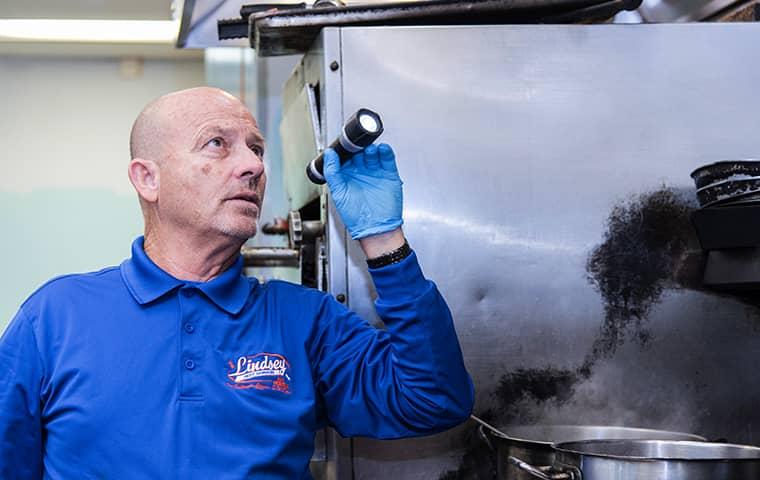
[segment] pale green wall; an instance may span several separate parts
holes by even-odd
[[[139,209],[133,196],[95,189],[42,189],[27,193],[0,192],[0,222],[3,226],[4,233],[0,238],[0,256],[3,265],[0,295],[0,323],[2,329],[23,300],[35,289],[51,277],[67,273],[97,270],[105,266],[115,264],[129,255],[129,241],[141,232],[142,225]]]
[[[203,61],[145,60],[141,73],[123,69],[119,59],[48,58],[0,56],[0,92],[3,108],[0,118],[0,262],[0,331],[4,328],[23,300],[49,278],[66,273],[89,271],[120,263],[128,255],[131,242],[142,231],[142,221],[137,201],[126,175],[129,130],[132,122],[144,105],[154,98],[170,91],[205,84]]]

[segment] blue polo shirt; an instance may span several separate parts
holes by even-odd
[[[462,422],[470,413],[473,400],[472,383],[465,369],[449,310],[434,284],[424,278],[414,254],[397,264],[370,271],[378,294],[376,308],[387,330],[375,329],[327,294],[282,281],[259,282],[242,274],[242,259],[208,283],[178,280],[157,267],[145,254],[141,237],[132,245],[132,257],[118,266],[96,272],[59,277],[45,284],[24,303],[0,340],[0,479],[54,479],[308,479],[315,432],[328,424],[345,436],[388,438],[433,434]]]

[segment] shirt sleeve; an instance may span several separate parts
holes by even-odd
[[[465,368],[450,311],[434,283],[424,278],[414,253],[397,264],[370,270],[377,291],[376,310],[386,326],[386,330],[376,329],[328,295],[322,298],[313,346],[318,390],[323,397],[329,423],[343,436],[364,436],[386,439],[431,434],[445,430],[462,422],[471,414],[474,398],[473,384]]]
[[[0,478],[26,480],[42,478],[42,460],[43,454],[42,439],[40,391],[42,382],[42,365],[31,321],[21,310],[12,321],[0,339]]]

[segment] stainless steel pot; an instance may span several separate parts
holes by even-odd
[[[749,446],[703,442],[662,440],[592,440],[588,441],[559,443],[554,448],[556,454],[554,463],[549,465],[530,464],[513,456],[509,461],[532,477],[547,480],[755,480],[760,478],[760,448]]]
[[[555,452],[553,445],[558,443],[600,439],[637,439],[705,441],[703,437],[686,433],[647,429],[609,426],[541,425],[523,425],[521,426],[507,426],[497,429],[482,429],[483,434],[487,434],[490,443],[497,452],[497,478],[507,480],[533,480],[532,475],[509,463],[509,457],[514,456],[534,465],[553,465],[555,458]]]

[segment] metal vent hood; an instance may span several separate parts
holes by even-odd
[[[250,5],[270,3],[276,3],[271,1],[231,0],[185,0],[183,3],[181,24],[177,44],[178,48],[234,47],[246,47],[250,45],[248,39],[218,40],[217,20],[239,17],[241,6],[245,4]],[[391,3],[391,0],[381,0],[370,2],[343,0],[348,5],[360,5],[370,3],[376,4]],[[302,3],[302,0],[275,0],[280,4],[290,3],[295,4]],[[312,3],[312,0],[306,0],[306,3]],[[422,2],[427,0],[416,0]]]
[[[183,5],[181,23],[177,46],[181,48],[200,48],[226,46],[253,46],[264,56],[304,53],[323,26],[372,26],[494,24],[551,23],[584,23],[610,18],[622,10],[634,10],[641,4],[641,0],[470,0],[466,1],[440,0],[408,0],[357,2],[342,0],[342,7],[311,8],[312,2],[287,1],[283,2],[252,2],[244,0],[186,0]],[[254,16],[241,11],[241,6],[299,4],[308,6],[298,10],[261,13]],[[219,40],[219,21],[223,21],[225,29],[233,26],[234,35],[226,35],[231,39]]]

